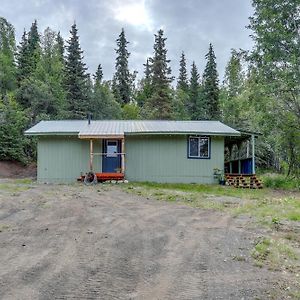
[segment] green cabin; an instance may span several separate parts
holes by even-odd
[[[91,171],[105,177],[109,174],[120,174],[129,181],[142,181],[180,183],[202,183],[211,184],[216,183],[216,171],[224,173],[242,173],[255,174],[254,145],[254,134],[238,131],[218,121],[168,121],[134,120],[61,120],[57,121],[42,121],[26,131],[25,135],[36,136],[38,141],[37,152],[37,182],[52,183],[66,183],[75,182],[77,178]],[[240,146],[243,142],[252,141],[252,151],[249,151],[249,142],[246,155],[243,159],[239,156],[234,159],[230,153],[235,146]]]

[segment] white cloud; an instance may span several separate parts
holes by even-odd
[[[143,29],[147,29],[148,31],[152,31],[153,29],[153,23],[148,12],[145,4],[145,0],[142,0],[137,2],[127,1],[113,1],[111,7],[111,9],[114,15],[114,17],[117,21],[121,22],[138,27],[142,27]]]

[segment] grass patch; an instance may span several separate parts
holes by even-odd
[[[14,182],[16,184],[32,184],[33,182],[33,180],[29,178],[24,178],[20,179],[15,179]]]
[[[275,195],[271,189],[262,189],[258,190],[246,189],[238,189],[226,186],[210,185],[188,184],[163,184],[146,182],[144,183],[132,183],[124,187],[127,191],[149,198],[171,202],[178,202],[187,204],[191,206],[206,209],[214,209],[228,212],[235,216],[242,215],[248,215],[254,217],[262,224],[274,227],[278,229],[281,221],[285,220],[290,221],[300,221],[300,198],[293,196],[288,197],[280,195]],[[229,200],[223,198],[224,196],[229,197]]]
[[[269,196],[271,198],[257,199],[252,201],[248,201],[238,207],[234,208],[232,212],[236,215],[244,214],[248,214],[257,218],[259,221],[269,225],[280,226],[280,222],[283,220],[294,221],[300,221],[300,199],[293,197],[276,198]]]
[[[279,270],[286,269],[292,271],[296,270],[300,267],[299,262],[299,253],[285,240],[281,239],[261,238],[256,244],[254,248],[251,253],[251,255],[256,261],[255,265],[260,266],[267,265],[269,269],[274,270]]]
[[[146,189],[156,190],[158,193],[161,190],[168,190],[172,191],[174,190],[178,191],[187,192],[217,195],[224,196],[222,195],[237,197],[241,197],[249,199],[253,199],[260,198],[265,194],[265,190],[240,189],[230,188],[226,186],[216,185],[194,184],[186,184],[170,183],[166,183],[141,182],[137,183],[133,183],[129,184],[129,187],[138,187]]]
[[[267,174],[259,176],[262,180],[265,187],[276,189],[293,190],[300,190],[300,179],[287,177],[285,175],[275,174]]]
[[[5,224],[0,224],[0,233],[10,228],[10,226]]]
[[[18,192],[25,191],[30,189],[30,186],[21,185],[17,185],[13,183],[1,183],[0,186],[0,193],[1,191],[12,192]]]

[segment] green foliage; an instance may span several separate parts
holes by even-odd
[[[81,119],[85,118],[90,106],[88,92],[88,76],[86,73],[86,67],[83,61],[83,52],[80,47],[78,32],[75,22],[71,28],[70,32],[71,36],[67,43],[67,55],[65,65],[65,85],[67,96],[66,96],[69,114],[69,118],[74,119]]]
[[[253,0],[254,14],[250,19],[250,24],[249,28],[252,29],[255,46],[251,54],[251,60],[254,69],[256,68],[260,83],[263,87],[262,92],[270,98],[269,104],[273,110],[265,110],[265,114],[269,120],[268,114],[276,116],[272,125],[279,133],[279,137],[276,142],[278,149],[282,152],[278,155],[288,162],[288,174],[293,174],[300,177],[300,141],[299,137],[300,127],[300,113],[299,109],[300,105],[300,78],[299,74],[300,52],[299,25],[300,21],[299,10],[299,6],[296,1],[291,0],[283,1],[277,0],[273,1],[269,0]]]
[[[180,60],[179,77],[178,75],[177,85],[177,89],[180,89],[187,93],[188,89],[188,78],[187,74],[186,61],[184,52],[182,52]]]
[[[242,69],[242,54],[237,52],[236,50],[232,50],[230,59],[226,67],[225,71],[225,75],[223,87],[220,92],[220,105],[222,113],[222,118],[225,123],[236,128],[246,129],[245,120],[248,117],[243,115],[243,111],[248,105],[247,100],[244,94],[245,90],[245,77],[244,73]]]
[[[122,109],[122,119],[127,120],[136,120],[140,119],[140,109],[138,105],[133,103],[127,103],[129,104],[125,104]]]
[[[175,94],[173,97],[173,109],[172,107],[173,115],[173,119],[178,120],[189,120],[190,118],[190,116],[188,110],[187,111],[189,100],[190,100],[189,97],[188,93],[181,89],[177,89],[175,92]]]
[[[132,91],[132,85],[135,79],[135,74],[130,74],[128,66],[128,59],[130,55],[127,49],[127,45],[130,43],[126,39],[125,32],[122,27],[122,30],[117,40],[116,39],[117,45],[116,54],[117,54],[115,67],[116,71],[114,75],[113,82],[113,90],[115,98],[121,105],[126,104],[131,101]]]
[[[205,118],[209,120],[217,120],[220,118],[219,97],[219,88],[218,84],[219,82],[216,64],[216,56],[215,56],[212,44],[209,44],[209,51],[205,56],[207,63],[203,75],[203,96],[205,107]]]
[[[114,96],[110,89],[109,85],[106,83],[102,83],[104,84],[95,84],[94,87],[91,104],[90,105],[90,110],[93,114],[94,119],[118,119],[121,117],[121,113],[122,113],[120,104],[114,99]]]
[[[169,65],[170,61],[167,58],[167,50],[165,45],[166,39],[163,30],[159,30],[157,34],[155,34],[154,52],[154,56],[149,59],[150,64],[151,82],[152,95],[148,100],[146,104],[146,109],[148,118],[153,119],[172,119],[173,116],[172,111],[172,101],[170,84],[174,78],[170,75],[171,73],[171,69]]]
[[[101,64],[99,64],[97,68],[96,73],[92,76],[94,77],[95,85],[100,85],[102,82],[103,77],[103,73]]]
[[[8,92],[13,91],[16,87],[16,70],[14,60],[15,59],[14,54],[16,50],[15,37],[15,32],[13,26],[4,18],[0,17],[0,67],[1,65],[0,72],[0,94],[4,95]]]
[[[273,174],[267,174],[265,175],[261,175],[262,180],[265,187],[280,189],[291,189],[300,190],[300,179],[296,178],[292,178],[285,176],[287,175]]]
[[[189,115],[192,120],[201,120],[205,119],[206,115],[206,109],[204,99],[203,100],[202,88],[199,81],[200,81],[200,76],[197,69],[195,62],[193,62],[191,68],[191,73],[189,87],[189,101],[187,105],[187,110],[188,108]]]
[[[25,149],[28,142],[23,133],[27,126],[28,120],[26,115],[26,111],[21,110],[18,104],[11,94],[9,94],[2,100],[0,99],[0,160],[17,160],[22,162],[26,162],[27,158],[25,154]]]
[[[145,69],[144,72],[144,78],[141,79],[138,86],[135,97],[135,99],[140,108],[144,108],[143,107],[148,100],[149,99],[151,98],[152,94],[151,75],[151,73],[149,59],[147,59],[146,64],[144,64]]]

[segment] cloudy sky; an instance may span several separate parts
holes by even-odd
[[[252,42],[249,36],[250,31],[244,27],[248,24],[248,18],[252,13],[251,0],[102,0],[0,0],[0,16],[4,17],[15,26],[18,42],[24,29],[28,30],[34,19],[38,20],[39,30],[43,31],[48,26],[56,31],[60,31],[64,38],[68,38],[71,25],[76,20],[79,31],[81,45],[84,52],[85,60],[90,73],[94,73],[98,63],[102,64],[105,78],[109,79],[114,71],[115,53],[115,41],[123,26],[129,43],[129,50],[131,54],[129,62],[130,69],[139,71],[140,76],[143,72],[143,64],[148,56],[152,56],[154,35],[160,28],[164,29],[167,40],[168,55],[171,60],[173,75],[177,76],[180,53],[185,52],[189,67],[194,59],[201,74],[205,65],[205,56],[210,42],[214,45],[219,72],[222,77],[232,48],[251,49]]]

